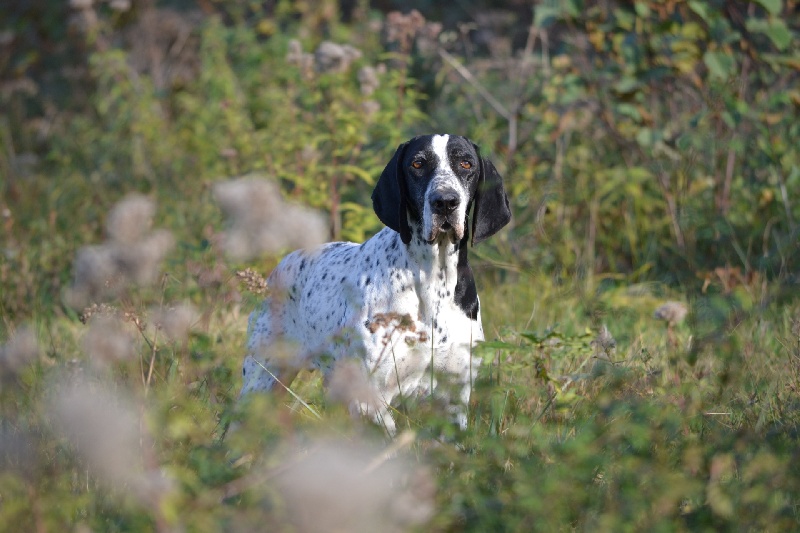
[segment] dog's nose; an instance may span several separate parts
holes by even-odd
[[[430,200],[433,213],[440,215],[449,215],[459,207],[459,196],[454,190],[444,190],[442,191],[437,191],[432,194]]]

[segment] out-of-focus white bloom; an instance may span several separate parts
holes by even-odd
[[[688,312],[687,308],[683,303],[675,301],[668,301],[656,309],[654,313],[654,318],[666,321],[670,327],[674,326],[682,322],[685,318]]]
[[[155,204],[151,199],[139,194],[131,194],[120,201],[112,208],[107,217],[106,228],[109,239],[119,244],[134,244],[142,240],[150,230],[155,212]]]
[[[40,349],[34,331],[29,327],[22,327],[15,332],[4,345],[0,345],[0,379],[5,375],[12,375],[17,373],[23,368],[37,359],[39,355]]]
[[[307,532],[338,531],[367,532],[402,532],[421,525],[430,519],[434,510],[435,485],[428,470],[404,458],[387,458],[382,451],[363,444],[349,442],[324,441],[310,446],[307,451],[287,460],[277,479],[278,487],[285,500],[291,522],[298,531]]]
[[[608,358],[614,355],[616,351],[617,342],[616,341],[605,324],[604,324],[591,344],[596,348],[597,355],[606,358]]]
[[[106,314],[97,314],[90,319],[89,328],[83,339],[83,347],[92,362],[102,366],[132,359],[136,353],[136,347],[135,338],[120,319],[114,316]]]
[[[74,264],[75,277],[73,284],[66,294],[67,304],[79,309],[105,298],[115,296],[130,285],[150,286],[159,279],[161,262],[174,245],[174,239],[169,231],[162,229],[150,232],[155,206],[152,201],[140,195],[131,195],[116,204],[109,213],[106,228],[110,240],[100,245],[87,245],[78,250]]]
[[[370,96],[379,88],[380,84],[377,68],[367,65],[358,70],[358,79],[360,86],[361,93],[366,96]]]
[[[237,259],[248,259],[263,253],[271,253],[290,248],[312,248],[326,241],[328,234],[327,224],[321,215],[308,208],[285,202],[276,184],[254,175],[220,183],[214,187],[214,195],[229,223],[229,227],[223,235],[223,247],[228,254]]]
[[[358,361],[352,359],[337,362],[331,374],[327,390],[328,397],[333,401],[341,403],[350,407],[360,404],[365,404],[375,407],[380,400],[363,367]]]
[[[117,391],[112,392],[100,384],[84,380],[79,380],[56,388],[48,406],[53,423],[58,432],[70,442],[78,454],[88,465],[90,471],[109,487],[132,495],[144,504],[154,504],[169,487],[168,480],[160,470],[147,470],[142,455],[148,453],[149,444],[146,433],[142,432],[137,410],[131,402]]]
[[[186,341],[191,331],[195,326],[200,316],[196,309],[192,306],[188,304],[181,304],[174,307],[162,308],[154,311],[151,315],[151,320],[154,325],[162,330],[168,339],[172,341],[181,343]]]
[[[69,5],[71,9],[78,10],[83,10],[90,9],[93,4],[93,0],[69,0]]]
[[[111,9],[115,11],[124,12],[130,10],[131,6],[131,0],[111,0],[110,5]]]
[[[345,72],[349,69],[351,64],[362,56],[361,51],[348,44],[339,44],[328,41],[323,41],[316,50],[314,55],[315,61],[315,67],[318,72],[325,73],[341,73]]]

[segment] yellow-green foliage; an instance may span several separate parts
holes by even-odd
[[[536,2],[530,14],[510,5],[469,25],[437,25],[435,3],[419,2],[426,14],[382,14],[359,1],[345,24],[336,2],[236,2],[200,2],[204,15],[123,3],[47,2],[48,16],[22,8],[0,21],[0,531],[145,531],[198,530],[642,531],[795,530],[800,529],[800,306],[797,302],[800,164],[797,1]],[[286,200],[317,208],[335,239],[363,240],[380,228],[368,198],[375,180],[400,141],[431,130],[471,137],[504,174],[515,215],[510,228],[472,251],[486,335],[466,432],[456,432],[432,400],[411,398],[396,408],[400,435],[393,443],[326,393],[317,374],[302,372],[285,395],[262,396],[236,408],[248,313],[264,298],[264,277],[286,249],[249,260],[225,256],[226,222],[217,203],[220,182],[247,175],[275,182]],[[655,310],[670,300],[676,319],[657,320]],[[325,40],[336,44],[324,59],[313,57]]]

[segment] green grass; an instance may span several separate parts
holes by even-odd
[[[426,529],[492,531],[587,529],[640,530],[754,529],[791,530],[798,524],[797,500],[800,478],[796,461],[800,375],[800,346],[791,329],[797,322],[789,309],[770,307],[737,317],[707,342],[692,335],[700,326],[679,325],[674,345],[667,342],[666,327],[651,316],[664,287],[619,285],[603,292],[589,282],[557,284],[543,275],[517,273],[504,280],[487,264],[481,270],[482,306],[489,342],[479,349],[484,358],[470,407],[470,424],[467,432],[455,433],[436,407],[423,400],[400,407],[397,428],[414,432],[402,451],[414,464],[425,465],[436,480],[435,511]],[[279,475],[287,454],[316,447],[327,438],[341,439],[351,446],[363,441],[386,445],[381,429],[349,417],[345,407],[327,400],[317,373],[302,373],[291,386],[296,396],[258,397],[235,414],[247,312],[258,298],[251,295],[226,305],[212,294],[194,293],[194,303],[202,318],[186,342],[170,343],[149,329],[142,329],[135,358],[103,367],[89,359],[80,341],[88,327],[64,315],[35,322],[42,352],[36,362],[2,384],[5,472],[2,477],[2,523],[49,528],[60,522],[107,530],[184,527],[211,531],[235,524],[285,523],[293,505],[271,480]],[[87,395],[90,412],[74,413],[66,421],[93,438],[111,438],[93,424],[126,414],[137,421],[129,450],[92,450],[75,443],[54,417],[65,394],[58,383],[76,382]],[[172,480],[143,498],[134,488],[143,470]],[[107,474],[102,453],[138,458],[119,474]],[[618,340],[610,354],[592,342],[603,323]],[[130,404],[128,408],[93,403],[95,388]],[[121,308],[147,322],[147,315],[132,296]],[[702,322],[703,299],[694,300],[689,324]],[[233,415],[239,428],[221,442],[222,425]],[[326,505],[342,505],[333,482]],[[161,291],[188,296],[194,292],[177,285]],[[24,439],[25,447],[14,452],[13,439]],[[148,381],[146,371],[154,355],[154,371]]]

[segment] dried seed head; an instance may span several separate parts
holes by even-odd
[[[93,4],[93,0],[69,0],[69,5],[71,9],[78,10],[86,10],[91,8]]]
[[[326,222],[321,215],[307,208],[284,202],[277,186],[268,180],[256,177],[246,177],[217,184],[214,189],[215,198],[229,222],[229,227],[223,235],[223,247],[228,254],[237,259],[248,259],[264,253],[274,253],[287,248],[313,248],[326,240],[328,233]]]
[[[117,316],[118,310],[116,307],[106,304],[98,304],[94,303],[90,306],[85,308],[80,316],[80,321],[84,324],[88,324],[92,317],[96,315],[113,317]]]
[[[29,327],[22,327],[12,334],[8,341],[4,345],[0,345],[0,378],[6,376],[12,376],[18,373],[25,367],[35,361],[39,357],[40,349],[34,331]]]
[[[379,88],[380,84],[377,68],[367,65],[358,70],[358,75],[357,75],[360,86],[361,93],[365,96],[370,96]]]
[[[105,295],[114,295],[119,291],[122,285],[122,278],[117,266],[114,248],[106,245],[90,245],[79,248],[74,263],[75,278],[68,297],[69,303],[74,307],[82,307],[91,302],[100,299]]]
[[[406,531],[427,522],[433,514],[435,486],[428,470],[402,458],[375,461],[382,458],[386,452],[362,444],[347,442],[323,441],[286,462],[289,466],[277,477],[277,484],[286,503],[290,520],[298,531],[372,531],[395,532]]]
[[[362,365],[354,360],[342,360],[337,362],[331,374],[328,386],[328,396],[331,401],[338,402],[349,407],[353,404],[366,404],[370,406],[376,406],[379,401],[378,394],[370,382]]]
[[[237,271],[236,274],[237,278],[243,283],[248,291],[254,294],[265,296],[268,291],[268,284],[266,279],[261,275],[248,267],[243,271]]]
[[[155,202],[145,196],[137,194],[130,194],[120,201],[112,208],[107,217],[106,228],[109,239],[119,244],[133,244],[143,239],[151,228],[153,217],[155,213]]]
[[[604,324],[591,344],[595,346],[597,355],[603,357],[608,358],[614,355],[616,351],[617,342],[611,334],[606,325]]]
[[[108,217],[107,230],[110,240],[103,244],[84,246],[78,250],[74,264],[75,277],[72,286],[66,291],[65,298],[68,305],[79,309],[104,298],[114,297],[132,284],[146,286],[155,283],[159,278],[161,262],[174,245],[174,239],[169,231],[157,230],[148,234],[155,208],[153,202],[142,196],[133,195],[126,198],[113,207]]]
[[[89,328],[83,339],[83,347],[92,362],[101,366],[118,363],[132,359],[136,353],[136,339],[125,323],[116,316],[104,314],[97,314],[89,320]]]
[[[77,381],[57,388],[48,405],[54,427],[73,445],[78,454],[88,465],[93,473],[108,487],[129,493],[144,503],[152,503],[169,488],[159,470],[146,470],[142,456],[149,446],[147,434],[142,432],[136,407],[117,391],[113,392],[100,384],[87,381]]]
[[[131,0],[111,0],[110,4],[110,8],[114,11],[123,12],[127,11],[131,9]]]
[[[0,429],[0,472],[11,472],[21,475],[30,480],[34,480],[38,461],[36,441],[35,437],[18,428],[14,428],[11,424],[1,424]]]
[[[351,64],[362,56],[361,51],[350,45],[346,44],[339,44],[328,41],[323,41],[314,53],[315,67],[318,72],[325,73],[342,73],[348,71]]]
[[[169,340],[174,342],[183,343],[188,339],[189,334],[199,320],[200,316],[194,307],[188,304],[180,304],[179,306],[158,309],[152,313],[152,321],[154,325],[162,330]]]
[[[120,272],[123,278],[134,284],[142,286],[148,286],[158,281],[160,273],[160,265],[167,254],[174,246],[174,238],[168,230],[157,230],[131,246],[115,246],[115,255]]]
[[[687,308],[683,303],[675,301],[668,301],[656,309],[654,313],[654,318],[666,321],[670,326],[674,326],[682,322],[685,318],[688,312]]]

